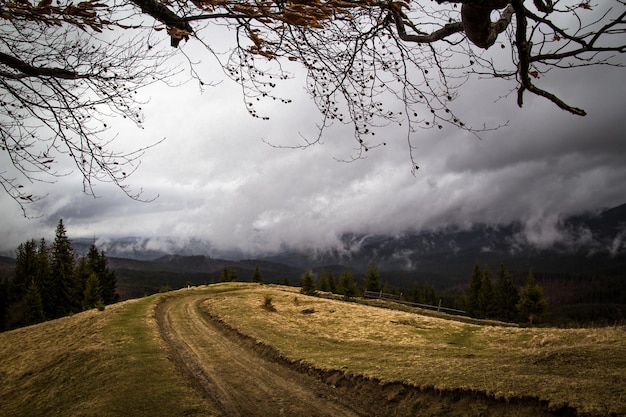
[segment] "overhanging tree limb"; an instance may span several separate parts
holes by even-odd
[[[81,76],[75,72],[61,68],[34,66],[27,63],[13,56],[0,52],[0,64],[4,64],[17,72],[18,73],[10,73],[3,70],[0,75],[5,78],[12,78],[16,79],[24,77],[49,77],[70,80],[81,78]]]
[[[288,0],[265,1],[249,0],[133,0],[113,3],[67,0],[63,4],[46,1],[35,4],[25,1],[3,2],[0,11],[0,104],[0,151],[7,153],[14,170],[0,172],[0,181],[6,192],[20,202],[35,199],[27,189],[37,172],[58,175],[52,168],[61,155],[72,158],[84,180],[85,191],[93,193],[92,180],[111,181],[133,196],[123,182],[136,167],[143,150],[122,155],[108,149],[109,141],[99,136],[107,132],[109,116],[120,116],[142,126],[141,104],[135,93],[141,87],[167,78],[169,69],[160,66],[169,53],[155,41],[166,27],[171,46],[178,46],[183,38],[200,42],[232,80],[240,84],[245,107],[252,116],[267,121],[258,105],[265,100],[291,102],[276,93],[276,85],[290,76],[283,64],[288,61],[302,65],[307,72],[303,85],[320,112],[317,135],[304,140],[304,147],[321,142],[324,131],[337,123],[350,125],[354,133],[354,153],[347,160],[362,158],[371,150],[386,145],[385,131],[390,124],[404,127],[411,167],[416,167],[413,140],[418,129],[441,129],[450,125],[473,135],[498,126],[472,126],[463,119],[463,111],[455,106],[462,85],[475,75],[514,82],[520,107],[526,93],[542,96],[560,108],[579,116],[586,112],[534,83],[552,70],[599,65],[624,66],[626,19],[625,0],[605,0],[595,5],[586,0]],[[216,54],[213,29],[222,27],[229,38],[218,39],[220,51],[228,40],[232,48],[225,54]],[[191,77],[206,85],[194,63],[189,59]],[[496,44],[512,53],[504,54],[492,50]],[[142,16],[158,22],[144,26]]]
[[[515,11],[517,25],[516,26],[515,42],[518,53],[519,62],[518,65],[518,72],[521,84],[518,90],[517,102],[519,107],[523,107],[523,95],[526,90],[545,98],[551,101],[560,108],[576,115],[585,116],[586,112],[582,109],[568,105],[562,100],[553,94],[535,86],[530,79],[531,45],[527,38],[527,21],[523,0],[512,0],[511,4]]]

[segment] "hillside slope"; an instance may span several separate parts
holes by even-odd
[[[101,417],[126,415],[135,417],[163,415],[164,409],[171,416],[207,416],[216,415],[215,409],[190,387],[168,359],[152,316],[156,297],[127,301],[109,306],[102,312],[92,310],[71,316],[7,332],[0,333],[0,413],[3,417],[38,416],[97,416]]]
[[[312,416],[348,415],[475,416],[626,416],[626,357],[625,327],[590,329],[530,329],[478,325],[351,303],[301,295],[291,287],[230,283],[186,289],[109,306],[102,313],[95,310],[0,334],[0,402],[3,416],[212,416],[264,416],[286,414]],[[260,307],[269,298],[274,311]]]

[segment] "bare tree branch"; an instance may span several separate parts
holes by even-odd
[[[85,192],[95,195],[94,182],[109,180],[133,198],[143,198],[127,186],[127,178],[137,167],[146,148],[128,152],[115,152],[107,122],[110,117],[126,118],[141,127],[144,118],[136,92],[142,87],[168,78],[172,70],[163,64],[170,53],[182,53],[181,40],[200,43],[228,77],[241,86],[243,104],[253,118],[270,119],[262,110],[263,101],[292,102],[276,92],[277,84],[291,76],[288,65],[301,65],[306,71],[305,88],[319,111],[318,131],[310,137],[301,136],[303,148],[322,141],[327,129],[338,124],[352,127],[355,152],[344,160],[360,159],[389,141],[387,126],[403,126],[413,172],[419,156],[413,141],[419,129],[444,129],[448,125],[472,134],[498,127],[467,123],[455,102],[461,87],[474,76],[510,81],[510,91],[517,91],[517,104],[522,107],[526,93],[546,98],[563,110],[582,117],[586,112],[553,93],[539,82],[547,72],[598,65],[625,66],[626,13],[624,0],[605,0],[594,5],[587,0],[272,0],[162,0],[95,1],[65,0],[58,2],[5,1],[0,7],[0,149],[8,163],[0,172],[0,184],[21,206],[37,199],[28,189],[29,184],[67,174],[57,170],[60,159],[69,158],[83,177]],[[197,79],[201,89],[212,82],[188,59],[191,77]],[[218,43],[230,42],[231,48],[226,54],[215,53],[215,28],[224,29]],[[166,52],[157,40],[166,33],[174,49]],[[498,51],[501,47],[511,52],[507,55]]]

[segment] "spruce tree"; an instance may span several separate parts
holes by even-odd
[[[220,277],[220,282],[226,282],[230,281],[228,268],[226,267],[224,267],[221,272]]]
[[[114,271],[109,269],[107,264],[108,262],[106,257],[104,251],[99,251],[93,243],[87,255],[87,259],[90,270],[97,276],[102,297],[101,301],[105,304],[111,304],[119,301],[119,296],[116,292],[117,286],[117,277]]]
[[[415,282],[414,283],[412,287],[408,292],[407,295],[407,300],[416,303],[420,303],[420,304],[424,303],[423,299],[422,298],[422,291],[421,291],[419,283]]]
[[[50,294],[52,294],[54,290],[54,286],[52,280],[50,264],[50,250],[44,238],[42,238],[39,243],[36,256],[36,272],[35,281],[40,291],[42,298],[43,306],[46,317],[53,317],[54,307]]]
[[[434,305],[438,304],[439,298],[437,295],[437,292],[434,286],[427,282],[428,283],[425,283],[422,291],[423,295],[422,296],[423,303],[427,304]]]
[[[8,307],[8,292],[7,288],[8,284],[6,280],[0,277],[0,332],[6,331],[6,315]]]
[[[494,300],[493,287],[490,274],[489,267],[485,265],[482,276],[479,295],[478,300],[478,309],[480,316],[478,317],[487,318],[492,318],[494,313]]]
[[[45,320],[44,308],[43,307],[42,297],[38,287],[34,279],[32,279],[24,298],[24,325],[30,325],[42,322]]]
[[[348,300],[357,295],[357,288],[354,279],[353,275],[349,271],[345,271],[340,275],[339,282],[337,288],[338,293],[343,295],[344,299]]]
[[[499,320],[508,321],[514,321],[517,316],[517,305],[519,302],[519,290],[513,281],[509,272],[505,268],[503,264],[501,264],[498,272],[494,290],[495,310],[496,316]]]
[[[112,270],[107,267],[104,275],[100,278],[100,282],[102,293],[102,297],[104,304],[112,304],[120,301],[120,297],[117,291],[117,276],[114,270]]]
[[[96,307],[97,303],[102,303],[102,295],[100,285],[100,281],[95,272],[91,272],[88,277],[85,284],[85,288],[83,294],[83,299],[82,304],[83,310],[87,310]]]
[[[536,322],[546,310],[548,304],[546,299],[543,296],[543,289],[537,284],[533,273],[530,271],[528,275],[526,286],[521,291],[520,296],[520,300],[518,304],[518,309],[523,317],[527,318],[531,325]]]
[[[59,220],[56,230],[51,252],[52,260],[51,265],[52,291],[49,295],[52,299],[53,310],[51,319],[63,316],[75,311],[79,308],[80,304],[76,290],[74,271],[74,267],[75,259],[70,240],[66,235],[66,231],[62,220]]]
[[[300,293],[308,295],[315,295],[316,293],[314,278],[310,269],[307,269],[303,275],[300,280],[301,288]]]
[[[236,282],[238,279],[238,274],[236,269],[234,266],[230,268],[229,273],[229,280],[232,282]]]
[[[327,278],[329,289],[329,291],[333,293],[337,293],[337,284],[335,279],[334,274],[332,270],[329,270],[327,274]]]
[[[370,261],[367,272],[365,278],[365,291],[380,292],[381,290],[381,284],[378,271],[376,265],[374,261]]]
[[[84,310],[84,294],[87,282],[90,277],[94,273],[92,269],[89,264],[87,257],[82,257],[78,259],[74,273],[74,280],[75,284],[74,291],[76,293],[75,298],[81,301],[80,302],[81,309]]]
[[[252,282],[259,283],[263,283],[262,277],[260,269],[261,268],[257,265],[256,265],[252,275]]]
[[[483,276],[481,269],[478,263],[475,263],[472,275],[470,280],[470,284],[468,293],[466,297],[465,307],[466,311],[470,316],[475,317],[481,317],[482,313],[479,306],[479,300],[482,286]]]
[[[4,287],[6,292],[4,298],[1,317],[3,323],[0,327],[5,328],[14,328],[36,323],[43,321],[45,317],[42,301],[42,296],[38,281],[42,273],[47,273],[45,268],[39,269],[37,245],[34,240],[31,240],[19,245],[16,252],[16,265],[12,275]]]
[[[330,287],[329,278],[329,274],[328,272],[324,270],[320,275],[317,287],[319,291],[326,292],[332,292]]]
[[[26,294],[28,288],[32,281],[37,275],[36,269],[37,247],[34,240],[29,240],[19,245],[16,254],[16,262],[12,278],[9,287],[9,296],[11,302],[20,302]]]

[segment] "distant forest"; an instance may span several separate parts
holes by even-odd
[[[117,291],[117,278],[115,272],[108,267],[104,252],[100,252],[92,244],[87,255],[77,259],[61,219],[56,229],[54,242],[49,246],[43,238],[38,242],[31,240],[21,243],[17,249],[14,271],[7,278],[0,281],[0,331],[8,330],[64,316],[93,308],[104,309],[105,305],[117,302],[119,298]]]
[[[121,299],[129,299],[188,286],[230,281],[269,283],[304,287],[307,293],[330,292],[352,299],[363,296],[365,291],[375,291],[393,295],[404,302],[464,310],[469,316],[544,325],[571,326],[606,325],[626,322],[626,284],[619,266],[624,263],[619,259],[604,263],[600,273],[596,274],[584,270],[556,272],[554,265],[565,262],[570,268],[576,257],[560,257],[548,263],[545,257],[529,258],[524,267],[511,260],[514,269],[508,270],[502,263],[492,276],[488,263],[465,266],[466,272],[447,275],[431,272],[378,270],[375,262],[371,260],[367,270],[356,270],[337,264],[306,269],[272,261],[251,259],[232,261],[201,256],[168,255],[151,261],[143,261],[120,258],[108,258],[91,243],[69,242],[62,219],[57,226],[54,242],[50,245],[43,239],[26,241],[17,248],[15,261],[4,258],[0,264],[0,331],[27,325],[96,307],[102,308]],[[531,266],[537,262],[537,271]],[[460,263],[455,268],[462,271]]]
[[[137,261],[115,258],[111,259],[119,278],[118,292],[125,298],[137,297],[169,289],[176,289],[191,285],[201,285],[227,281],[259,282],[304,287],[306,293],[328,292],[344,296],[349,299],[362,296],[365,291],[379,291],[396,296],[406,302],[459,309],[474,317],[495,319],[544,325],[571,326],[605,325],[623,323],[626,317],[626,291],[624,280],[619,276],[606,276],[582,274],[508,270],[502,263],[493,276],[488,265],[469,267],[464,281],[443,280],[438,277],[418,277],[407,271],[377,271],[375,262],[371,262],[367,272],[357,272],[341,266],[320,267],[303,270],[281,264],[259,260],[228,261],[200,256],[175,256],[153,261]],[[520,298],[524,293],[530,297],[525,307],[520,305]],[[527,288],[532,275],[532,289]],[[528,305],[537,304],[536,310]]]

